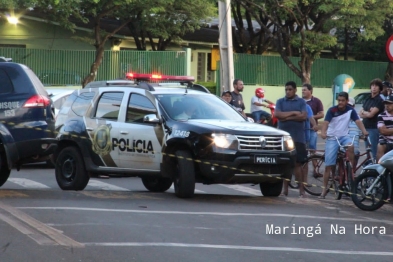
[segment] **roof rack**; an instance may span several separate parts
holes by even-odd
[[[143,83],[135,83],[135,81],[133,81],[122,79],[115,79],[117,80],[97,81],[91,82],[87,84],[84,88],[94,88],[105,87],[114,86],[133,87],[140,88],[151,91],[155,91],[155,90],[152,86],[147,83],[141,82]]]

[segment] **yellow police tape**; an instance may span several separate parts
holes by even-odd
[[[169,154],[162,152],[162,155],[167,155],[167,156],[181,159],[185,159],[189,161],[193,161],[197,163],[201,163],[205,164],[212,165],[237,171],[244,172],[252,174],[256,174],[262,176],[266,176],[272,178],[273,176],[268,174],[256,173],[252,171],[249,170],[239,169],[233,167],[229,167],[225,165],[220,165],[215,163],[211,163],[207,161],[205,162],[200,161],[202,160],[198,160],[190,158],[185,158],[181,156],[177,156],[173,154]],[[347,191],[338,189],[337,191],[344,194],[352,195],[356,195],[362,198],[364,198],[377,201],[381,200],[377,198],[372,198],[368,196],[357,194]],[[297,184],[301,183],[305,186],[314,187],[325,189],[325,187],[298,181],[294,181]],[[27,126],[25,127],[29,128],[50,133],[54,133],[56,136],[59,132],[53,131],[55,132],[53,132],[49,130],[45,130],[41,128],[35,127]],[[75,135],[73,133],[72,135],[68,134],[72,137],[85,139],[92,140],[88,137]],[[291,182],[291,179],[284,178],[278,177],[274,177],[275,178],[279,180],[288,181],[286,182]],[[11,122],[0,121],[2,123],[6,123],[9,125],[16,125],[15,123]],[[384,200],[382,201],[389,204],[389,200]],[[328,190],[330,189],[332,185],[328,186]],[[129,149],[133,149],[131,147],[127,146]]]

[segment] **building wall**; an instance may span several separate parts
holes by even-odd
[[[53,50],[57,49],[61,50],[65,49],[84,50],[94,50],[93,43],[93,37],[89,32],[85,31],[77,30],[73,34],[71,31],[64,29],[57,25],[31,20],[21,19],[17,26],[4,21],[0,21],[0,27],[2,34],[0,40],[0,45],[23,45],[27,48],[38,49],[44,49]],[[107,49],[111,49],[111,43],[108,43]],[[82,41],[82,39],[90,39],[90,43],[86,41]]]

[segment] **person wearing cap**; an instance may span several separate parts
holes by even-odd
[[[353,120],[351,120],[349,124],[349,131],[348,135],[351,137],[355,137],[354,138],[353,144],[354,148],[355,159],[359,159],[358,158],[360,154],[359,145],[359,140],[362,135],[361,131]],[[349,97],[348,104],[350,107],[355,108],[355,99],[351,97]]]
[[[382,82],[383,88],[380,94],[380,95],[383,100],[386,100],[389,95],[390,95],[391,91],[391,90],[393,87],[391,83],[387,81],[384,81]]]
[[[354,109],[348,105],[349,96],[347,92],[340,92],[337,97],[337,106],[334,106],[328,109],[321,129],[321,138],[326,139],[325,150],[325,170],[323,178],[324,178],[324,188],[322,193],[319,198],[324,199],[328,191],[328,184],[332,168],[336,167],[337,153],[339,148],[339,144],[344,145],[351,145],[353,137],[348,136],[349,130],[349,126],[350,120],[353,120],[365,136],[369,134],[368,133],[358,115]],[[355,165],[354,146],[352,145],[348,147],[348,157],[354,167]]]
[[[378,115],[378,129],[380,134],[379,137],[378,144],[377,157],[376,161],[378,161],[384,154],[393,149],[393,95],[389,95],[385,101],[384,100],[385,111]]]
[[[363,119],[363,123],[365,127],[369,134],[369,138],[371,143],[371,148],[374,159],[378,158],[377,157],[377,149],[379,136],[379,132],[377,126],[377,121],[378,115],[384,111],[383,99],[381,98],[380,93],[383,89],[382,81],[378,78],[370,81],[370,89],[371,93],[369,97],[363,102],[363,107],[359,112],[359,116]]]
[[[229,90],[225,90],[222,94],[221,97],[223,100],[230,104],[232,100],[232,96],[230,91]]]

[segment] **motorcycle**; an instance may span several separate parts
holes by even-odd
[[[391,203],[393,196],[393,190],[392,192],[393,184],[393,149],[380,158],[377,164],[372,164],[364,167],[361,173],[354,181],[352,187],[352,193],[351,198],[355,205],[359,208],[366,211],[373,211],[378,209],[386,203]]]
[[[275,104],[268,104],[266,107],[270,109],[270,112],[271,118],[267,119],[264,119],[258,122],[255,121],[255,119],[254,119],[255,123],[263,124],[274,127],[277,127],[278,123],[278,119],[274,116],[275,108],[276,107]],[[246,113],[247,117],[252,118],[252,114],[250,113]]]

